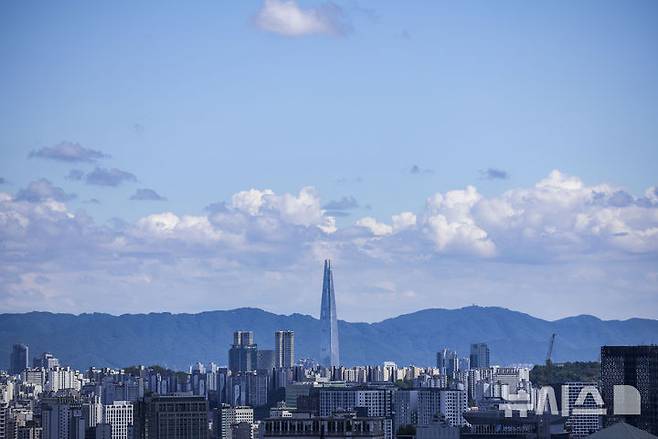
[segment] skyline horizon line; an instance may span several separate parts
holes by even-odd
[[[132,313],[116,313],[101,311],[82,312],[78,313],[43,310],[35,310],[20,312],[0,312],[0,316],[5,315],[43,314],[76,316],[77,317],[87,315],[105,315],[113,317],[132,316],[146,316],[154,314],[183,315],[193,316],[197,315],[221,312],[231,312],[247,310],[255,310],[278,316],[290,317],[296,315],[307,317],[320,321],[320,317],[308,313],[300,312],[283,313],[273,311],[257,306],[242,306],[234,308],[218,308],[189,312],[187,311],[175,312],[163,310],[159,311],[138,312]],[[635,316],[622,319],[621,318],[605,319],[593,314],[576,314],[554,319],[547,319],[528,312],[497,305],[481,305],[474,304],[454,308],[440,307],[434,307],[422,308],[412,311],[390,316],[376,321],[364,321],[366,320],[355,321],[337,318],[338,321],[353,324],[376,324],[385,322],[385,321],[429,311],[458,311],[472,308],[489,309],[498,309],[529,316],[536,319],[551,323],[557,322],[573,318],[586,317],[590,317],[603,322],[624,322],[635,320],[658,321],[658,317],[654,318],[640,317]]]

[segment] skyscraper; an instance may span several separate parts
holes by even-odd
[[[294,364],[294,331],[275,331],[275,357],[276,367],[281,368],[292,368]]]
[[[23,344],[13,344],[10,356],[10,367],[9,372],[12,374],[19,374],[24,370],[28,368],[28,346]]]
[[[477,343],[471,344],[470,355],[470,367],[473,369],[486,368],[490,368],[490,352],[488,347],[486,343]]]
[[[257,367],[257,346],[254,342],[254,335],[252,331],[234,331],[234,341],[232,346],[229,350],[229,367],[232,373],[255,371]]]
[[[324,270],[322,296],[320,318],[321,331],[320,350],[320,362],[324,367],[340,366],[339,347],[339,341],[335,298],[333,276],[331,266],[331,261],[327,259],[324,263]]]

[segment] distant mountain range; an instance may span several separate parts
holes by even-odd
[[[183,370],[196,361],[227,364],[227,353],[234,329],[254,330],[256,342],[263,348],[273,348],[275,331],[281,329],[295,330],[296,358],[318,358],[320,321],[306,314],[279,315],[253,308],[241,308],[233,310],[183,314],[162,313],[113,315],[96,313],[79,315],[38,312],[19,314],[0,314],[0,369],[8,368],[10,346],[18,342],[28,344],[31,358],[45,351],[53,352],[64,363],[83,370],[90,366],[123,367],[136,364],[156,364]],[[434,365],[436,352],[445,347],[457,350],[461,356],[468,356],[470,342],[486,342],[490,346],[492,363],[504,365],[515,363],[544,363],[550,334],[557,333],[553,361],[598,360],[601,345],[607,344],[658,344],[658,320],[638,319],[604,321],[592,316],[583,315],[554,321],[548,321],[503,308],[472,306],[455,310],[428,309],[374,323],[339,322],[341,357],[345,365],[372,364],[393,361],[401,365]]]

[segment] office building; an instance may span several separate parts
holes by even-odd
[[[528,439],[568,439],[568,434],[564,429],[564,420],[561,416],[548,414],[538,415],[533,412],[529,412],[524,416],[520,416],[520,412],[513,412],[511,417],[506,417],[504,411],[497,408],[467,411],[464,416],[468,425],[465,430],[461,432],[459,437],[463,439],[484,439],[488,438],[495,439],[519,438]]]
[[[133,422],[133,406],[131,402],[127,401],[115,401],[111,404],[103,406],[103,423],[111,425],[111,439],[132,439],[129,433],[132,432]]]
[[[234,423],[231,427],[231,439],[253,439],[258,438],[258,423],[240,422],[238,423]]]
[[[655,435],[658,435],[658,346],[652,345],[650,346],[602,346],[601,351],[601,395],[608,412],[606,419],[606,425],[610,425],[616,422],[622,421]],[[640,414],[628,416],[613,416],[614,402],[614,385],[629,385],[634,387],[638,390],[640,398]]]
[[[86,423],[83,414],[82,405],[77,392],[70,392],[61,396],[45,398],[41,399],[41,415],[42,435],[43,439],[85,439]]]
[[[257,349],[257,370],[265,370],[270,371],[276,367],[276,354],[274,350],[266,349]]]
[[[292,368],[295,362],[294,347],[294,331],[276,331],[275,336],[275,359],[277,368]]]
[[[457,352],[446,348],[441,351],[437,353],[437,357],[436,366],[440,371],[442,375],[454,376],[458,372],[459,368],[459,358]]]
[[[326,367],[340,366],[340,363],[338,325],[337,318],[333,275],[330,260],[325,260],[324,265],[322,296],[320,316],[321,333],[320,348],[320,364]]]
[[[240,372],[249,372],[257,369],[257,346],[254,342],[254,334],[250,331],[236,331],[234,334],[233,344],[229,350],[229,368],[234,375]]]
[[[488,347],[486,343],[475,343],[471,344],[470,353],[470,367],[474,369],[482,369],[490,367],[490,352]]]
[[[263,438],[292,439],[330,438],[335,439],[361,438],[366,439],[384,439],[384,418],[378,418],[357,416],[353,413],[345,413],[328,417],[319,417],[298,415],[292,417],[270,418],[266,419],[261,427]]]
[[[49,369],[60,365],[59,360],[50,353],[45,352],[39,357],[35,357],[33,360],[33,368],[42,368]]]
[[[243,372],[227,377],[226,396],[226,402],[234,406],[242,405],[246,405],[254,407],[259,407],[267,404],[271,379],[271,374],[267,372],[262,371],[258,372]]]
[[[391,439],[393,436],[393,388],[363,387],[327,387],[318,389],[319,397],[319,415],[323,417],[328,417],[346,411],[356,411],[360,416],[384,418],[384,435],[385,439]]]
[[[110,424],[104,423],[97,423],[94,429],[95,437],[95,439],[112,439],[112,427]]]
[[[147,397],[145,401],[145,409],[142,436],[149,439],[208,439],[208,404],[203,396],[174,395]]]
[[[10,356],[10,363],[9,374],[19,374],[23,371],[28,368],[28,364],[29,352],[28,346],[23,344],[14,344],[11,351]]]
[[[215,410],[215,418],[216,426],[214,427],[216,439],[232,439],[232,427],[234,424],[245,423],[253,424],[254,420],[254,413],[253,408],[246,406],[238,406],[232,407],[227,404],[223,404],[219,408]]]
[[[416,427],[415,439],[459,439],[460,435],[460,429],[451,425],[443,418],[437,415],[434,420],[429,424]]]

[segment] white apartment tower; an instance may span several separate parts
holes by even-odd
[[[130,439],[133,423],[133,406],[131,402],[127,401],[114,401],[112,404],[104,405],[103,412],[104,423],[111,425],[111,439]]]

